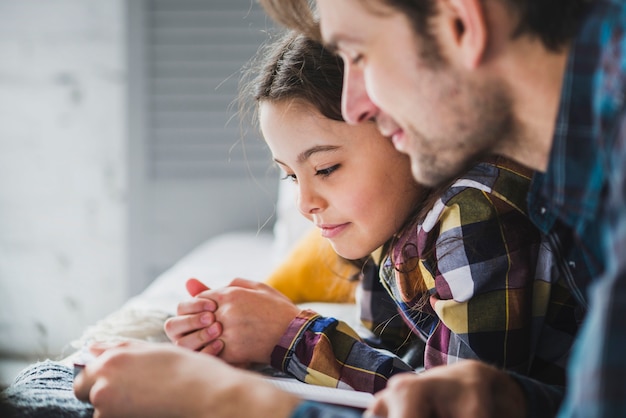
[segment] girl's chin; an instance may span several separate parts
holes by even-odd
[[[331,242],[332,247],[337,254],[342,257],[349,260],[357,260],[365,257],[370,255],[370,252],[361,252],[355,251],[355,248],[348,248],[336,246]]]

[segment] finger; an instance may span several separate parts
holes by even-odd
[[[197,314],[203,312],[215,312],[217,308],[217,305],[215,301],[211,299],[200,297],[196,297],[192,299],[184,301],[179,303],[177,307],[177,315],[181,315]]]
[[[203,348],[199,351],[201,352],[210,355],[217,356],[223,351],[225,345],[223,340],[219,339],[216,339],[216,340],[209,343]]]
[[[176,339],[175,344],[195,351],[199,351],[209,343],[219,338],[222,334],[222,326],[219,322],[215,322],[210,326],[191,333]]]
[[[182,337],[195,331],[197,331],[208,327],[215,323],[215,317],[213,313],[209,312],[203,312],[198,314],[184,315],[171,318],[165,321],[164,328],[166,335],[172,340],[177,340]]]
[[[386,404],[383,397],[382,399],[379,392],[374,401],[364,413],[362,418],[388,417],[388,412]]]
[[[208,289],[210,288],[198,280],[194,278],[191,278],[187,280],[186,284],[186,288],[188,292],[191,296],[195,296],[200,293],[206,290],[210,290]]]
[[[73,383],[73,389],[76,397],[80,400],[84,402],[89,402],[89,397],[90,391],[94,383],[94,378],[89,367],[87,365],[82,371],[75,376]]]

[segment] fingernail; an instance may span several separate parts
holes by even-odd
[[[224,347],[224,342],[220,339],[218,339],[209,344],[215,353],[219,353]]]
[[[203,314],[201,317],[201,323],[207,325],[211,324],[213,322],[212,319],[211,315],[207,314]]]
[[[206,329],[208,337],[211,339],[215,338],[218,334],[218,330],[216,324],[213,324],[206,328]]]

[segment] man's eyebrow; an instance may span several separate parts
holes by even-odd
[[[350,33],[331,33],[328,40],[324,42],[324,48],[329,51],[333,53],[337,54],[340,48],[340,44],[355,45],[361,45],[364,41],[361,37],[356,34]]]

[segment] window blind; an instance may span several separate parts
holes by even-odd
[[[147,114],[146,151],[147,175],[155,179],[202,179],[219,177],[262,176],[271,165],[270,154],[256,130],[245,127],[249,133],[243,137],[236,102],[242,67],[254,54],[267,35],[267,29],[273,25],[260,6],[254,0],[213,0],[207,1],[177,0],[152,0],[147,2],[146,25],[146,72]]]

